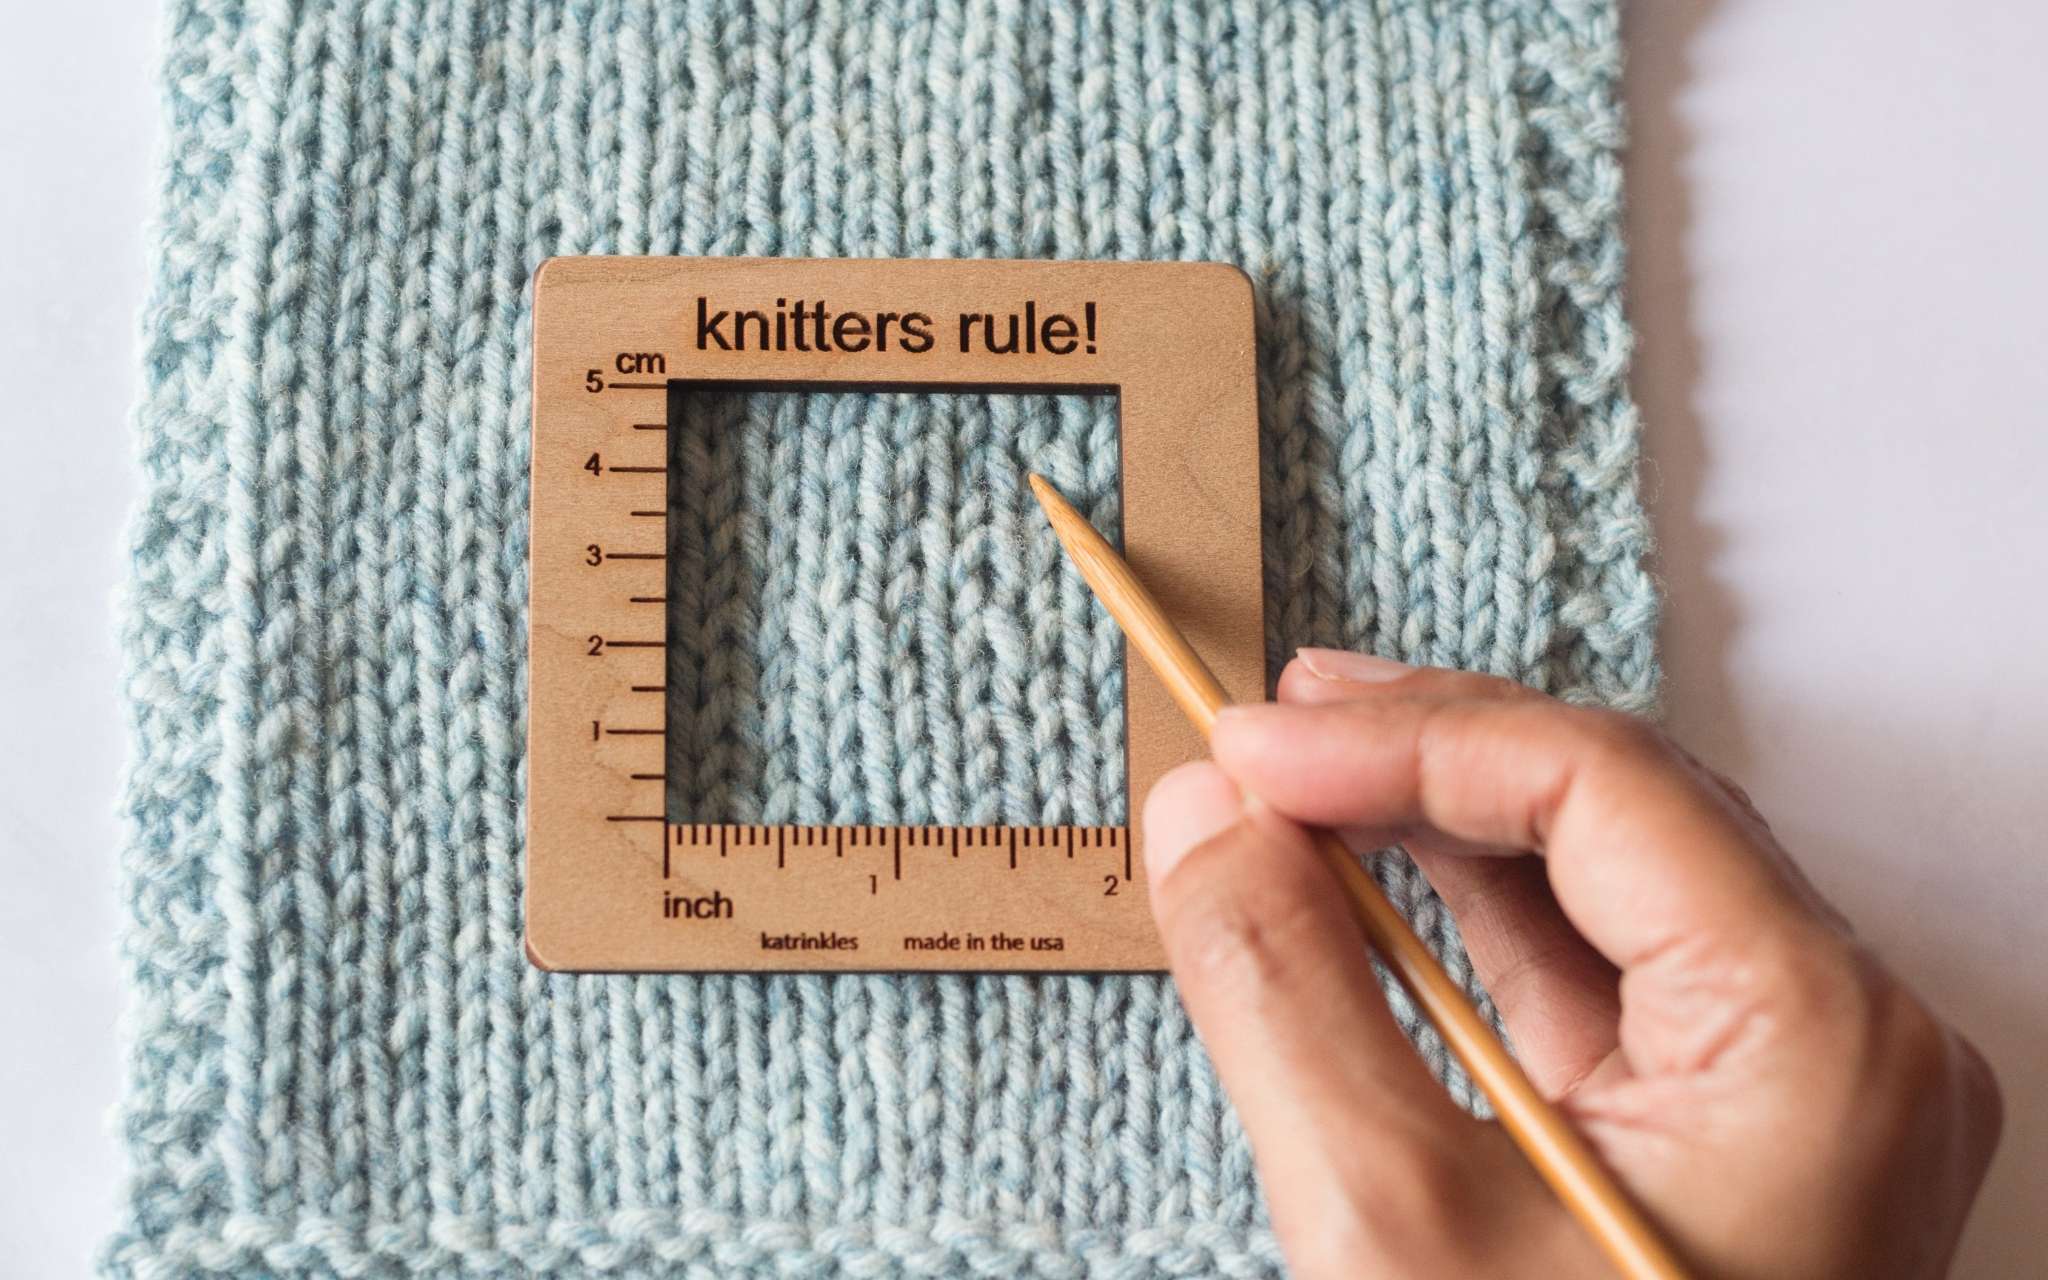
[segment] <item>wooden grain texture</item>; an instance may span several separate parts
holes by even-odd
[[[1113,852],[1102,829],[1072,844],[1073,860],[1020,828],[1020,866],[930,861],[916,844],[903,877],[873,881],[839,861],[774,864],[728,836],[723,858],[679,857],[664,807],[666,520],[630,515],[670,508],[663,422],[670,381],[715,388],[1064,392],[1118,396],[1122,455],[1122,540],[1174,619],[1212,655],[1223,684],[1242,697],[1265,687],[1253,312],[1250,282],[1233,266],[1199,263],[626,258],[549,260],[534,277],[526,934],[528,956],[545,968],[588,971],[854,969],[1158,970],[1164,963],[1139,877],[1123,873],[1144,835],[1137,822]],[[1203,746],[1157,678],[1126,662],[1127,780],[1133,797]],[[787,319],[790,303],[825,301],[833,314],[865,317],[844,333],[750,325],[744,350],[731,317],[700,343],[699,298],[707,316],[744,310]],[[1029,315],[1033,349],[1002,353],[961,344],[961,315]],[[978,935],[988,946],[972,952],[909,945],[950,931]],[[929,344],[905,341],[910,314],[924,315]],[[881,315],[894,315],[886,350],[875,341]],[[770,944],[793,935],[822,943],[793,949]],[[1028,939],[1023,950],[996,946],[995,934]]]
[[[1490,1101],[1500,1121],[1543,1178],[1624,1275],[1649,1280],[1678,1280],[1686,1273],[1645,1217],[1556,1108],[1543,1098],[1455,981],[1447,974],[1339,836],[1328,830],[1313,830],[1316,848],[1344,884],[1366,940],[1424,1011]],[[1230,695],[1135,572],[1052,485],[1034,473],[1029,482],[1061,542],[1085,580],[1125,632],[1129,645],[1151,663],[1189,721],[1207,738]]]

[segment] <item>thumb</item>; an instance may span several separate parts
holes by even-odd
[[[1220,769],[1205,762],[1182,766],[1157,782],[1143,811],[1150,901],[1181,996],[1245,1127],[1269,1186],[1269,1203],[1283,1238],[1326,1238],[1315,1223],[1357,1222],[1367,1235],[1350,1245],[1380,1253],[1385,1238],[1374,1224],[1396,1223],[1411,1238],[1418,1223],[1441,1215],[1416,1199],[1440,1197],[1466,1163],[1454,1156],[1479,1141],[1479,1125],[1455,1107],[1408,1043],[1382,998],[1344,888],[1302,827],[1245,797]]]

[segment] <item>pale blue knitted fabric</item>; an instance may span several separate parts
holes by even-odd
[[[135,751],[127,804],[134,1051],[122,1125],[136,1164],[126,1222],[105,1263],[114,1275],[1264,1275],[1280,1269],[1245,1144],[1167,981],[1147,977],[584,978],[537,973],[520,952],[529,276],[548,254],[597,253],[1215,258],[1243,265],[1257,286],[1271,655],[1322,642],[1507,673],[1576,698],[1642,707],[1654,693],[1654,599],[1634,483],[1637,425],[1624,388],[1614,5],[1557,0],[1038,4],[1009,0],[747,3],[177,0],[166,18],[169,131],[139,426],[146,483],[125,620]],[[1029,459],[1115,522],[1114,426],[1097,400],[709,397],[676,443],[674,805],[699,818],[1121,820],[1119,649],[1031,515],[1017,471]],[[1389,862],[1381,876],[1455,965],[1455,933],[1410,868]]]

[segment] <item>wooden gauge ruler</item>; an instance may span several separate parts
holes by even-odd
[[[1137,861],[1142,833],[1118,827],[819,827],[689,823],[665,812],[666,524],[671,386],[782,390],[846,389],[1117,394],[1120,404],[1124,552],[1236,698],[1259,696],[1264,685],[1252,288],[1240,271],[1212,263],[588,258],[551,259],[534,278],[527,951],[542,968],[583,971],[873,970],[1144,970],[1164,968]],[[1151,672],[1126,669],[1127,775],[1133,798],[1202,747]]]

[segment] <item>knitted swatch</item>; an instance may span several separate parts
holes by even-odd
[[[1643,707],[1656,682],[1621,301],[1616,28],[1612,0],[1389,0],[1063,5],[1007,0],[887,0],[871,5],[415,0],[285,4],[176,0],[164,67],[168,128],[139,424],[146,485],[124,618],[135,755],[126,799],[133,1054],[123,1126],[135,1166],[125,1227],[105,1255],[111,1275],[1267,1275],[1280,1268],[1245,1143],[1167,980],[1145,977],[573,977],[538,973],[521,955],[529,279],[543,257],[579,253],[1198,258],[1237,262],[1256,282],[1270,657],[1316,642],[1504,673],[1576,699]],[[1035,522],[1018,468],[1040,464],[1108,526],[1117,521],[1113,418],[1100,400],[842,396],[704,397],[675,444],[672,806],[693,816],[830,820],[1122,820],[1120,647]],[[1454,930],[1412,868],[1388,858],[1378,872],[1425,936],[1461,966]]]

